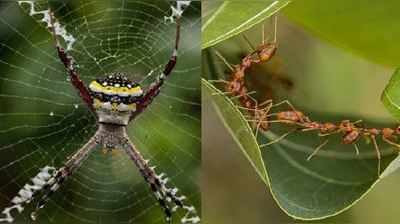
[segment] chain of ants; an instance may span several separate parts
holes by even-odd
[[[367,138],[372,142],[375,149],[378,161],[378,175],[380,175],[380,166],[381,154],[376,139],[378,136],[382,136],[382,140],[400,150],[400,144],[395,142],[400,133],[400,125],[394,128],[365,128],[359,125],[362,121],[360,120],[353,122],[349,120],[343,120],[337,123],[329,122],[320,122],[312,120],[302,112],[298,110],[287,100],[274,104],[271,99],[259,104],[251,95],[245,84],[245,77],[246,71],[254,65],[268,62],[273,56],[277,49],[276,41],[264,43],[264,34],[263,37],[263,43],[252,52],[246,56],[242,58],[240,64],[231,66],[219,52],[215,52],[231,70],[230,80],[215,80],[218,82],[224,82],[225,94],[230,94],[239,101],[240,105],[238,108],[248,112],[247,120],[251,123],[256,132],[257,137],[259,130],[264,131],[268,131],[271,123],[277,123],[286,124],[294,127],[292,130],[273,140],[266,144],[259,146],[264,147],[273,144],[281,140],[294,131],[306,132],[307,131],[316,131],[320,137],[336,134],[342,134],[342,143],[348,145],[353,145],[358,156],[359,150],[356,143],[363,137]],[[288,105],[291,109],[274,113],[270,113],[272,108],[284,104]],[[309,160],[318,153],[319,150],[329,142],[327,138],[310,154],[307,160]]]

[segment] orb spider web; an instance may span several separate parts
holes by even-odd
[[[7,206],[14,195],[38,173],[39,169],[49,164],[58,167],[92,135],[96,129],[94,117],[80,101],[56,55],[53,39],[41,21],[41,15],[29,15],[29,7],[19,7],[15,2],[3,3],[0,18],[0,48],[0,64],[2,71],[0,78],[0,102],[6,106],[0,107],[0,152],[2,156],[0,172],[2,183],[0,187],[2,208]],[[174,39],[175,26],[165,22],[164,17],[170,14],[170,1],[116,1],[104,2],[88,1],[35,1],[35,10],[39,11],[50,7],[65,28],[76,40],[71,46],[70,52],[77,61],[81,78],[87,83],[103,74],[117,69],[132,75],[131,79],[141,81],[142,86],[147,87],[162,70],[170,55]],[[199,68],[199,9],[199,4],[193,2],[182,18],[181,40],[177,67],[164,86],[163,90],[152,106],[129,127],[128,133],[144,156],[170,176],[171,182],[181,190],[198,209],[199,195],[197,184],[200,155],[199,119],[200,115]],[[100,148],[93,152],[85,163],[51,199],[41,212],[40,223],[130,223],[165,223],[162,212],[143,179],[124,153],[103,154]],[[30,223],[29,212],[24,212],[16,217],[15,223]],[[31,203],[25,210],[33,209],[35,203]]]

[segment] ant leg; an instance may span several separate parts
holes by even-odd
[[[378,165],[376,166],[378,166],[377,171],[378,169],[378,176],[380,175],[381,171],[381,156],[379,148],[377,144],[375,136],[371,136],[373,135],[370,136],[374,146],[376,153],[378,161]]]
[[[251,100],[256,104],[256,108],[257,107],[258,102],[254,97],[249,94],[248,96],[250,99]],[[255,91],[251,91],[254,92],[255,94]],[[253,93],[252,92],[252,94],[253,94]]]
[[[327,144],[329,140],[327,139],[322,143],[314,150],[312,154],[311,154],[307,157],[307,161],[309,161],[318,153],[321,148]]]
[[[319,133],[318,136],[323,137],[328,136],[334,134],[340,133],[341,131],[342,130],[337,130],[332,132],[326,133]]]
[[[358,155],[360,154],[358,146],[355,142],[353,145],[357,156]]]
[[[207,81],[212,83],[215,82],[216,83],[220,83],[229,84],[229,82],[225,80],[207,80]]]
[[[210,94],[214,96],[215,95],[228,95],[233,93],[231,92],[221,92],[219,93],[214,93]]]
[[[319,128],[303,128],[305,129],[301,129],[301,131],[306,132],[308,131],[319,130]]]
[[[240,106],[235,106],[239,109],[250,111],[252,112],[256,111],[265,110],[263,109],[249,108]]]
[[[290,134],[297,130],[297,128],[293,129],[277,138],[265,144],[260,145],[260,148],[262,148],[276,143],[282,140]]]
[[[269,99],[265,101],[262,103],[258,105],[261,106],[262,106],[266,104],[270,104],[267,106],[271,108],[272,106],[272,99]]]
[[[284,100],[282,101],[277,103],[272,106],[275,107],[285,104],[287,104],[293,111],[297,111],[297,109],[288,101],[290,100]]]
[[[291,120],[270,120],[265,122],[270,123],[279,123],[290,124],[299,125],[299,123]]]
[[[258,136],[259,129],[262,123],[260,122],[259,121],[256,128],[255,137],[257,140]]]
[[[255,91],[250,91],[252,92],[248,92],[248,93],[235,96],[231,97],[231,99],[239,98],[245,96],[249,96],[250,98],[250,94],[254,94],[257,92]]]
[[[293,121],[287,120],[270,120],[262,121],[254,119],[250,119],[246,121],[250,122],[254,122],[267,123],[278,123],[291,124],[298,125],[298,123]]]
[[[269,113],[271,109],[273,104],[272,105],[272,101],[273,100],[269,99],[258,105],[258,107],[261,107],[267,104],[267,106],[266,106],[262,109],[260,110],[264,110],[266,114],[266,118],[268,118],[276,114],[274,113]]]
[[[223,56],[222,55],[219,51],[215,50],[215,53],[226,66],[233,72],[235,71],[235,70],[232,65],[228,62],[226,58]]]
[[[385,137],[382,137],[383,140],[389,144],[396,147],[399,151],[400,149],[400,144],[398,144],[392,141]]]
[[[261,123],[262,121],[260,120],[256,122],[258,123],[256,127],[256,131],[255,136],[257,141],[259,128],[260,127],[262,123]],[[252,98],[255,102],[255,109],[258,109],[258,102],[251,97],[251,100]],[[258,116],[257,118],[256,113],[259,111],[255,110],[254,113],[254,118],[257,119],[258,119]]]

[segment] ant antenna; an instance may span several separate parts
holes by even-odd
[[[230,63],[225,59],[219,51],[215,50],[215,53],[222,61],[233,73],[234,69]]]
[[[274,17],[274,43],[278,42],[277,41],[277,21],[278,17],[276,14]]]
[[[273,37],[274,35],[273,42],[275,45],[277,41],[277,15],[274,15],[274,32]],[[266,40],[270,38],[266,37],[265,32],[265,24],[262,24],[262,44],[266,44],[264,43],[269,41],[268,40]]]
[[[265,43],[265,23],[263,23],[262,26],[262,45],[266,44]]]
[[[246,42],[250,47],[252,50],[253,51],[257,50],[256,49],[251,43],[251,42],[245,34],[242,34],[242,36]]]

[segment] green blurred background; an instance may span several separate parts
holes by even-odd
[[[396,122],[385,109],[380,100],[380,95],[400,60],[393,55],[398,45],[392,40],[399,28],[393,7],[398,3],[391,1],[386,2],[374,1],[370,4],[362,1],[329,1],[298,0],[289,5],[278,14],[278,53],[269,64],[254,67],[250,72],[247,84],[253,89],[258,91],[258,98],[287,98],[304,111],[319,114],[361,118],[367,123],[374,122],[392,124]],[[292,219],[279,209],[265,185],[258,176],[227,131],[211,104],[203,103],[202,112],[202,125],[203,185],[202,189],[203,215],[205,223],[292,223],[305,222]],[[397,191],[400,177],[397,171],[381,181],[359,202],[349,210],[335,217],[313,223],[397,223],[396,216],[398,210],[396,204],[400,197]],[[217,49],[233,64],[239,63],[240,58],[251,50],[242,37],[238,36],[225,41],[210,49],[203,51],[203,71],[206,78],[211,79],[226,78],[227,70],[219,59],[212,52]],[[245,33],[254,45],[261,43],[261,25],[257,25]],[[272,18],[264,22],[268,33],[273,33]],[[383,21],[388,21],[386,27],[376,27]]]

